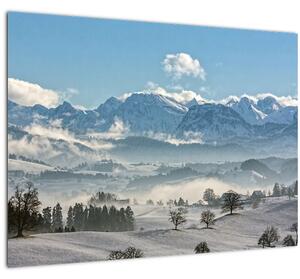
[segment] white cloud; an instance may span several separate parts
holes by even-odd
[[[109,134],[113,135],[113,138],[115,138],[121,135],[128,134],[129,130],[129,127],[128,127],[124,124],[122,120],[116,117],[114,120],[114,123],[113,123],[108,131]]]
[[[51,143],[48,138],[38,137],[34,136],[30,139],[26,136],[20,139],[12,139],[9,135],[8,140],[8,152],[10,153],[14,153],[18,155],[22,155],[31,158],[36,158],[41,159],[43,160],[59,154],[59,152],[55,149]]]
[[[184,76],[190,76],[204,80],[206,75],[204,68],[200,64],[199,60],[195,59],[192,58],[189,54],[185,53],[178,53],[174,54],[167,54],[162,63],[164,71],[175,79],[179,79],[183,77]]]
[[[290,96],[276,96],[270,93],[263,93],[261,94],[257,94],[257,95],[253,97],[255,97],[259,100],[263,99],[267,97],[271,97],[276,99],[279,104],[283,106],[298,106],[298,99]]]
[[[34,124],[25,127],[24,130],[34,136],[40,136],[48,138],[48,139],[63,140],[70,142],[76,142],[75,137],[75,136],[66,129],[61,128],[61,121],[59,120],[54,120],[49,127],[45,127],[40,125]]]
[[[178,199],[178,197],[182,197],[183,199],[187,199],[191,202],[195,202],[202,199],[203,193],[206,188],[213,188],[216,194],[220,195],[225,192],[229,190],[234,190],[240,193],[244,193],[247,191],[235,185],[228,184],[217,179],[211,178],[197,178],[197,179],[180,182],[169,183],[158,185],[154,187],[145,194],[141,196],[136,196],[141,199],[145,199],[145,200],[150,198],[154,200],[158,200],[162,199],[165,202],[171,199]]]
[[[125,93],[120,96],[116,98],[120,99],[119,100],[123,102],[133,94],[134,93]]]
[[[194,99],[200,104],[205,103],[206,101],[200,94],[190,90],[185,90],[181,88],[177,88],[179,89],[178,91],[170,92],[156,84],[152,82],[148,82],[146,86],[146,92],[150,92],[156,94],[157,94],[173,99],[177,102],[181,104],[185,105],[190,102]]]
[[[79,94],[79,91],[77,89],[73,88],[67,88],[67,92],[69,92],[71,94],[75,95]]]
[[[82,105],[78,105],[72,104],[72,106],[76,109],[80,110],[84,112],[85,111],[90,109]]]
[[[40,85],[31,83],[24,81],[12,78],[8,78],[8,98],[13,101],[19,104],[27,106],[31,106],[36,104],[40,104],[46,107],[53,107],[57,106],[60,100],[59,94],[52,90],[42,88]]]
[[[78,95],[80,93],[79,90],[78,90],[74,88],[67,88],[67,89],[63,91],[59,91],[59,94],[62,100],[66,100],[70,101],[70,100],[74,95]]]
[[[202,139],[203,135],[199,132],[191,132],[193,131],[184,132],[184,134],[182,138],[180,138],[180,139],[175,136],[171,134],[161,133],[155,133],[151,131],[147,131],[141,135],[147,137],[161,141],[167,142],[179,146],[177,145],[192,144],[201,144],[203,143]]]
[[[253,103],[254,104],[258,104],[256,103],[260,100],[262,100],[268,97],[274,98],[280,105],[284,107],[289,106],[298,106],[298,99],[290,96],[276,96],[270,93],[258,93],[260,94],[252,95],[244,94],[240,96],[229,96],[217,102],[222,104],[226,104],[229,102],[238,102],[241,98],[245,97],[252,101]]]
[[[122,120],[115,116],[114,121],[107,132],[91,132],[87,135],[93,138],[101,140],[114,139],[118,139],[125,138],[130,135],[130,127],[125,124]]]

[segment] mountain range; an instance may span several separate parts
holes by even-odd
[[[8,100],[8,124],[23,128],[35,124],[48,127],[58,122],[61,127],[79,135],[91,132],[109,132],[118,120],[133,135],[144,135],[150,132],[154,134],[158,133],[171,135],[181,139],[192,133],[198,133],[204,141],[224,141],[234,139],[245,139],[260,140],[260,139],[286,136],[296,138],[297,134],[297,108],[296,101],[289,103],[282,102],[279,97],[268,94],[260,99],[249,96],[237,97],[233,96],[221,101],[208,101],[199,103],[194,99],[184,104],[177,101],[173,98],[155,93],[138,93],[132,94],[124,100],[119,98],[111,97],[95,109],[85,110],[76,108],[66,101],[54,108],[47,108],[39,104],[32,106],[23,106]]]

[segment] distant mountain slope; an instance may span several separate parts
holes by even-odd
[[[281,98],[270,94],[266,94],[258,97],[249,96],[245,95],[241,97],[232,96],[222,101],[221,100],[221,104],[230,107],[240,114],[244,119],[247,122],[254,125],[260,125],[266,123],[291,124],[293,120],[297,113],[297,99],[292,99],[284,102]]]
[[[211,144],[184,144],[176,145],[166,142],[144,137],[128,137],[124,139],[116,140],[111,141],[113,148],[109,150],[110,154],[116,158],[130,161],[131,162],[156,162],[158,161],[167,163],[170,162],[214,162],[230,160],[234,161],[238,161],[247,159],[255,154],[255,150],[250,147],[246,148],[240,145],[232,143],[232,144],[215,145]]]
[[[155,133],[160,132],[168,133],[172,133],[184,116],[188,109],[184,106],[167,97],[155,94],[132,94],[125,102],[120,105],[116,113],[115,112],[115,117],[121,119],[125,125],[129,127],[131,131],[140,133],[150,131]]]
[[[241,169],[243,170],[247,170],[254,171],[262,175],[267,178],[272,178],[277,176],[277,173],[273,170],[271,170],[268,166],[261,162],[257,160],[253,159],[251,159],[244,161],[241,165]]]
[[[239,137],[251,137],[252,135],[251,125],[246,122],[240,115],[231,108],[220,104],[205,104],[191,107],[179,125],[177,129],[177,134],[180,138],[186,132],[200,132],[205,140],[214,140],[218,141],[219,139]]]

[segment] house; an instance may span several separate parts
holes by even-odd
[[[253,191],[253,192],[251,196],[251,199],[254,200],[258,199],[265,198],[265,194],[260,190],[257,190]]]

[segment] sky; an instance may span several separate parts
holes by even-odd
[[[230,95],[255,94],[268,92],[278,96],[297,96],[297,35],[292,33],[252,31],[247,30],[216,28],[197,26],[100,19],[21,13],[8,13],[8,68],[9,88],[17,99],[23,94],[22,99],[29,103],[38,98],[40,94],[44,94],[44,105],[50,106],[64,98],[73,104],[88,107],[95,107],[111,96],[119,96],[125,93],[138,91],[159,86],[170,92],[179,92],[183,90],[191,90],[208,99],[221,99]],[[48,93],[51,100],[45,100]],[[59,94],[59,98],[55,98],[55,94]]]

